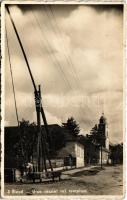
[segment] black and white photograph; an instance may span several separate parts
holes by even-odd
[[[4,49],[3,84],[4,101],[3,137],[3,171],[2,175],[3,185],[3,197],[12,197],[25,196],[31,198],[35,196],[39,197],[54,196],[81,196],[85,198],[89,196],[98,196],[102,195],[111,196],[124,196],[124,190],[123,146],[124,138],[124,112],[123,108],[124,104],[124,4],[78,4],[60,3],[62,4],[44,3],[40,4],[35,1],[28,4],[26,3],[9,1],[12,3],[4,3],[3,10]]]

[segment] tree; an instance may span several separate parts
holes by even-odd
[[[65,136],[61,128],[62,127],[58,128],[60,127],[58,127],[54,128],[51,132],[51,139],[50,152],[52,156],[56,155],[56,152],[61,149],[61,148],[65,146]]]
[[[36,146],[37,142],[37,127],[35,123],[30,123],[30,122],[23,119],[22,120],[20,123],[19,138],[20,138],[19,147],[21,148],[19,148],[21,152],[22,155],[23,153],[23,156],[26,162],[29,162],[31,158],[31,157],[33,154],[34,147]]]
[[[96,145],[98,145],[100,142],[99,134],[97,125],[96,125],[91,129],[90,134],[91,142]]]
[[[30,123],[30,122],[23,119],[20,123],[20,126],[18,127],[6,127],[5,130],[5,166],[8,167],[18,167],[22,165],[26,162],[29,162],[33,153],[33,150],[35,150],[37,142],[37,128],[35,123]]]
[[[71,118],[68,118],[67,123],[63,123],[63,127],[67,129],[73,136],[77,136],[80,132],[80,130],[79,125],[73,117],[69,117]]]
[[[112,161],[113,166],[115,164],[122,164],[123,162],[123,143],[120,144],[110,145],[110,158]]]
[[[11,146],[9,145],[9,148],[7,154],[10,154],[10,152],[13,152],[12,156],[16,158],[16,161],[18,165],[21,165],[25,163],[30,161],[31,157],[33,154],[33,149],[34,151],[37,143],[37,128],[35,123],[30,123],[30,122],[23,119],[20,121],[20,125],[16,130],[17,138],[16,136],[15,140]],[[7,144],[10,144],[9,140],[7,143]],[[14,137],[11,139],[14,140]]]

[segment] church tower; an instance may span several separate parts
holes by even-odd
[[[100,134],[102,146],[108,150],[109,150],[109,146],[108,131],[108,125],[106,119],[104,115],[104,113],[102,113],[102,115],[99,120],[98,129]]]

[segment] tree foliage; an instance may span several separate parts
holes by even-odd
[[[120,144],[110,145],[110,159],[112,160],[112,164],[122,164],[123,162],[123,143]]]
[[[32,156],[33,152],[34,149],[35,151],[35,147],[37,143],[37,127],[35,123],[30,123],[30,122],[23,119],[20,123],[20,127],[19,134],[20,140],[19,145],[21,150],[21,154],[22,153],[25,160],[26,161],[30,161],[30,157]]]
[[[65,146],[65,136],[61,128],[57,127],[53,129],[50,134],[51,134],[51,146],[49,147],[51,147],[50,151],[52,156],[56,155],[56,152],[61,149],[61,148]]]
[[[67,129],[73,136],[77,136],[80,132],[80,128],[79,125],[73,117],[72,117],[68,118],[68,119],[66,123],[63,123],[63,127]]]
[[[14,164],[21,165],[25,163],[25,162],[29,162],[34,150],[35,150],[37,139],[37,128],[35,123],[30,123],[30,122],[23,119],[20,123],[20,126],[18,127],[13,127],[10,129],[5,129],[5,156],[5,163],[9,163],[12,168]]]

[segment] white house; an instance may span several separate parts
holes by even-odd
[[[68,160],[67,163],[69,163],[69,161],[73,166],[75,165],[77,167],[83,167],[84,165],[84,146],[77,141],[75,141],[71,140],[73,141],[69,141],[65,144],[67,145],[61,149],[58,153],[57,157],[61,158],[66,161],[67,160]],[[65,161],[64,163],[66,165],[67,165]],[[71,162],[72,161],[72,164]]]

